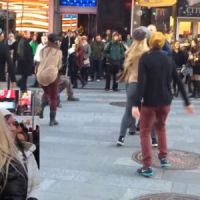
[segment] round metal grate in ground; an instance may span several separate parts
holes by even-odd
[[[200,154],[189,152],[178,150],[169,150],[168,157],[169,160],[171,164],[171,167],[168,169],[179,170],[194,170],[199,169],[200,171]],[[160,162],[158,158],[158,151],[157,149],[153,149],[152,153],[153,163],[153,167],[160,167]],[[132,159],[137,162],[141,164],[142,162],[142,153],[140,152],[135,152],[137,153],[133,153]]]
[[[125,107],[126,106],[126,102],[111,102],[110,105],[115,106],[121,107]]]
[[[187,195],[183,194],[185,195],[170,193],[159,193],[161,194],[156,194],[146,195],[133,199],[136,200],[200,200],[200,197],[191,195]]]

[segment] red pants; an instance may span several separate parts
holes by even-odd
[[[166,121],[168,114],[170,110],[170,106],[152,107],[150,107],[142,106],[141,110],[140,125],[140,133],[141,145],[142,149],[143,163],[144,167],[150,167],[152,164],[152,154],[151,137],[151,133],[153,126],[155,127],[158,137],[159,155],[159,159],[164,158],[167,156],[167,149],[166,128]]]
[[[41,86],[44,92],[43,97],[44,100],[49,103],[50,107],[50,111],[56,112],[57,108],[57,104],[58,88],[58,79],[55,80],[57,81],[55,81],[49,85],[47,86]]]

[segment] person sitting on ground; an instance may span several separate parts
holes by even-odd
[[[27,174],[28,178],[27,198],[29,200],[39,200],[39,191],[40,183],[39,172],[37,164],[34,156],[33,153],[36,149],[35,145],[34,145],[31,143],[22,140],[24,139],[18,136],[19,132],[18,133],[19,130],[17,126],[16,125],[16,121],[13,115],[10,111],[2,109],[0,111],[3,115],[6,122],[10,130],[12,136],[14,140],[18,151],[18,155],[22,162],[26,163]]]
[[[14,143],[9,129],[5,121],[3,114],[0,111],[0,128],[1,126],[0,133],[0,199],[3,200],[7,199],[12,200],[27,200],[28,176],[27,178],[27,175],[26,168],[24,164],[19,157],[18,151]]]

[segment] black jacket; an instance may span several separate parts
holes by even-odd
[[[183,84],[179,78],[176,70],[176,66],[173,60],[162,51],[163,50],[153,49],[143,55],[140,60],[139,65],[138,84],[138,88],[136,96],[133,100],[133,106],[139,106],[143,98],[143,105],[152,107],[161,106],[166,106],[171,104],[172,99],[171,84],[172,80],[176,80],[177,83],[185,102],[185,105],[189,105],[190,103],[185,90]]]
[[[5,66],[6,62],[8,67],[8,72],[12,82],[15,82],[16,81],[15,76],[15,72],[11,58],[10,53],[8,47],[3,40],[2,42],[1,40],[0,45],[0,68],[6,67]]]
[[[26,75],[28,76],[32,74],[33,74],[34,65],[33,60],[33,52],[28,40],[24,38],[21,38],[18,43],[17,53],[18,61],[18,73],[22,75]]]
[[[12,164],[9,165],[8,176],[6,184],[3,190],[1,189],[0,195],[0,199],[3,200],[26,200],[27,196],[27,192],[28,182],[26,173],[24,169],[20,163],[16,162],[13,161]],[[0,177],[0,187],[2,188],[3,185],[5,180],[5,179],[1,172]]]
[[[63,54],[63,59],[66,59],[68,55],[68,49],[72,47],[72,44],[74,44],[75,38],[73,37],[69,37],[71,38],[67,37],[66,38],[64,37],[61,43],[61,47],[60,48]]]
[[[177,51],[179,52],[172,51],[172,57],[175,62],[177,68],[180,68],[187,63],[188,58],[188,54],[185,52],[181,50]]]

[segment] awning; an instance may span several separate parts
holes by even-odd
[[[146,7],[163,7],[172,6],[176,4],[177,2],[177,0],[138,0],[138,5]]]

